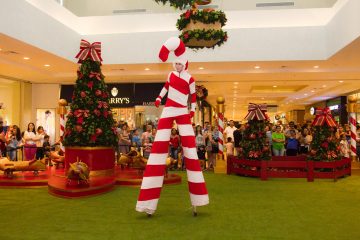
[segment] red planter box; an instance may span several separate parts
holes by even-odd
[[[113,170],[115,165],[115,153],[113,147],[66,147],[65,162],[65,169],[69,169],[69,163],[77,162],[77,158],[78,159],[87,164],[90,170],[90,171]]]
[[[337,178],[342,177],[347,175],[351,175],[351,160],[348,158],[344,158],[338,161],[330,162],[324,162],[306,161],[306,155],[299,155],[301,156],[289,157],[288,156],[282,157],[272,157],[271,161],[259,160],[250,160],[238,159],[234,157],[229,157],[227,167],[228,174],[234,173],[239,175],[259,177],[263,180],[267,180],[269,178],[307,178],[308,181],[312,181],[316,178],[325,178],[337,180]]]

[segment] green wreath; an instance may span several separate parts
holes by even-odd
[[[190,6],[197,0],[155,0],[158,4],[161,3],[164,5],[168,3],[169,2],[171,6],[181,10],[185,9],[185,8]]]
[[[183,32],[179,37],[185,44],[189,42],[190,40],[195,38],[197,40],[207,40],[205,41],[214,40],[218,40],[218,42],[213,46],[211,47],[213,48],[216,46],[220,46],[226,41],[228,37],[226,32],[222,30],[216,30],[212,29],[208,30],[200,29],[194,29],[196,30],[191,30]],[[190,48],[201,49],[207,46],[187,46]]]
[[[177,20],[177,24],[176,25],[179,31],[183,30],[191,21],[192,20],[196,23],[197,21],[201,22],[205,24],[213,24],[220,21],[221,27],[225,26],[227,19],[224,12],[223,11],[199,10],[194,12],[190,10],[187,10],[186,12],[180,15],[180,19]]]

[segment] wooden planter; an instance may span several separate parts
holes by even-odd
[[[306,155],[299,155],[301,156],[289,157],[272,157],[272,160],[267,161],[263,160],[254,160],[238,159],[234,157],[228,158],[227,171],[228,175],[233,173],[245,176],[259,177],[262,180],[266,180],[269,178],[306,178],[310,182],[314,181],[315,178],[324,179],[333,179],[335,182],[338,178],[351,175],[351,160],[348,158],[344,158],[338,161],[329,162],[321,161],[306,161]]]
[[[211,30],[209,29],[216,30],[221,30],[221,23],[219,22],[217,22],[213,24],[205,24],[201,22],[194,22],[192,19],[189,24],[183,29],[183,33],[190,30],[192,31],[197,29],[204,30]],[[196,38],[192,38],[186,43],[185,44],[186,46],[191,47],[205,47],[209,48],[215,46],[220,40],[221,39],[215,40],[205,40],[201,39],[197,40]]]

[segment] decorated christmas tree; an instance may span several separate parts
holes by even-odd
[[[76,56],[81,64],[77,73],[77,78],[73,94],[71,108],[67,116],[66,127],[63,142],[64,146],[116,146],[118,141],[111,110],[109,106],[109,95],[107,87],[104,81],[104,77],[101,72],[100,42],[96,42],[90,45],[87,41],[82,40],[79,54]]]
[[[309,157],[310,160],[321,161],[331,161],[340,160],[341,158],[339,154],[339,144],[335,137],[335,133],[337,125],[330,112],[329,108],[323,109],[316,109],[316,117],[312,124],[314,128],[313,139],[310,146],[311,149]]]
[[[266,135],[265,128],[268,122],[268,117],[266,114],[266,105],[264,104],[259,105],[255,104],[250,104],[249,107],[247,116],[244,118],[248,120],[248,122],[245,127],[245,131],[244,131],[242,140],[240,144],[241,148],[240,150],[239,157],[243,159],[254,160],[270,160],[271,156],[270,153],[270,149],[266,140]]]

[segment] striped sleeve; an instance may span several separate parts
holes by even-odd
[[[195,81],[191,76],[191,78],[189,82],[190,95],[191,103],[191,111],[195,112],[196,100],[195,82]]]
[[[168,76],[167,80],[159,95],[156,100],[157,100],[161,101],[162,99],[168,91],[169,87],[170,78],[171,72]]]

